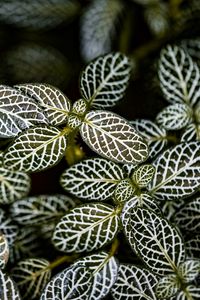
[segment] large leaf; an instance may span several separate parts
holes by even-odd
[[[6,268],[5,267],[9,257],[9,247],[7,239],[5,235],[0,232],[0,269]]]
[[[98,200],[102,201],[112,197],[112,195],[116,186],[119,182],[125,176],[121,168],[115,163],[102,158],[95,158],[91,159],[87,159],[76,164],[72,166],[62,173],[60,180],[62,187],[68,192],[80,198],[87,200]]]
[[[187,260],[180,265],[178,271],[179,272],[179,276],[183,279],[184,282],[189,283],[195,280],[200,273],[200,260],[198,259],[189,259],[191,260]]]
[[[157,283],[157,279],[156,276],[146,269],[143,269],[139,267],[133,265],[125,264],[121,264],[119,268],[118,277],[117,281],[116,282],[112,288],[111,292],[114,299],[119,300],[155,300],[157,299],[154,292],[155,287]]]
[[[65,134],[55,127],[43,126],[38,126],[29,129],[17,137],[14,141],[8,148],[5,153],[4,158],[4,165],[12,170],[17,170],[21,171],[30,172],[40,171],[48,168],[53,166],[61,159],[65,152],[67,144]]]
[[[156,294],[159,300],[160,299],[166,299],[170,298],[178,293],[181,287],[181,285],[176,275],[175,274],[171,274],[167,276],[161,278],[156,286]]]
[[[152,211],[147,209],[141,208],[137,208],[133,210],[129,221],[132,232],[132,236],[133,240],[136,244],[137,249],[140,254],[142,259],[151,270],[155,273],[162,276],[172,273],[177,272],[177,268],[185,259],[185,250],[183,242],[181,237],[178,232],[167,220],[156,214]]]
[[[151,195],[156,198],[160,200],[173,200],[178,198],[182,198],[192,194],[197,190],[200,184],[200,142],[190,142],[188,143],[180,144],[172,148],[167,150],[160,155],[153,163],[155,169],[155,173],[154,177],[149,186],[149,190]]]
[[[98,203],[93,203],[80,206],[73,209],[60,220],[55,229],[53,236],[53,242],[56,248],[61,251],[68,252],[79,252],[90,251],[98,249],[108,243],[112,241],[116,235],[119,229],[119,221],[118,212],[110,205]]]
[[[169,102],[174,103],[185,103],[193,106],[199,101],[200,93],[200,72],[198,66],[184,50],[177,46],[168,45],[165,49],[162,50],[159,65],[159,76],[161,88],[165,97]]]
[[[17,287],[13,280],[5,273],[4,272],[0,270],[0,299],[5,300],[21,300],[21,298]]]
[[[18,227],[13,221],[10,217],[9,218],[1,208],[0,211],[0,232],[2,232],[5,236],[8,242],[9,248],[12,248],[18,234],[19,229],[18,228]]]
[[[33,125],[39,123],[47,123],[46,118],[41,110],[34,100],[29,97],[22,94],[18,90],[8,86],[0,85],[0,137],[7,138],[15,136],[23,130],[28,128]]]
[[[88,101],[93,107],[100,108],[112,107],[122,98],[127,87],[130,75],[131,66],[130,62],[126,56],[120,53],[111,53],[98,58],[89,64],[83,72],[81,76],[80,87],[83,98],[87,99]]]
[[[53,86],[45,84],[41,84],[34,83],[30,84],[22,84],[15,86],[17,88],[28,96],[34,98],[45,113],[50,124],[56,126],[67,122],[68,115],[70,110],[71,106],[69,99],[58,89]]]
[[[81,135],[83,139],[93,151],[97,152],[100,155],[116,162],[121,163],[138,164],[142,162],[147,159],[148,153],[148,148],[144,140],[139,134],[133,127],[129,125],[128,121],[117,115],[113,113],[106,111],[92,111],[87,114],[83,123],[80,129]]]

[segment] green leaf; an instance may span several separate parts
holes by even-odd
[[[189,259],[191,260],[187,260],[180,265],[178,269],[179,276],[183,279],[184,282],[189,283],[195,280],[200,273],[200,260],[198,259]]]
[[[0,269],[4,269],[7,263],[9,256],[9,247],[7,239],[5,235],[0,232]]]
[[[129,223],[132,230],[132,235],[133,239],[136,244],[137,249],[140,254],[142,259],[149,268],[155,273],[162,276],[172,273],[177,272],[177,268],[185,259],[185,250],[183,242],[181,237],[178,232],[176,228],[171,225],[167,220],[156,214],[153,211],[142,208],[137,208],[134,210],[132,210]]]
[[[45,113],[50,124],[55,126],[67,123],[68,117],[69,112],[71,108],[71,104],[70,101],[60,90],[53,86],[45,84],[41,84],[33,83],[31,84],[24,84],[16,85],[15,87],[17,88],[26,95],[34,99],[43,110]]]
[[[122,180],[121,180],[116,187],[114,193],[113,198],[116,203],[120,203],[125,202],[131,198],[134,194],[136,190],[136,188],[129,178],[127,178]]]
[[[199,188],[200,182],[200,142],[190,142],[188,143],[180,144],[163,152],[153,163],[155,169],[155,173],[154,177],[149,186],[149,191],[152,196],[159,200],[174,200],[178,198],[182,198],[190,195],[194,193]]]
[[[58,163],[64,154],[67,146],[67,141],[66,136],[63,135],[65,134],[55,127],[43,126],[38,126],[29,129],[18,136],[10,146],[9,146],[4,155],[4,166],[12,170],[16,170],[28,172],[34,172],[44,170]]]
[[[23,298],[21,298],[17,287],[14,281],[4,272],[0,270],[0,298],[3,300],[20,300]]]
[[[160,202],[160,207],[164,217],[169,221],[173,223],[176,223],[176,215],[180,208],[184,205],[185,205],[185,199],[177,199],[174,201],[164,201]]]
[[[200,73],[199,69],[197,65],[191,58],[181,47],[169,45],[161,51],[161,55],[159,65],[159,73],[160,85],[164,95],[167,100],[172,103],[184,103],[193,106],[199,101],[200,79]]]
[[[15,281],[16,282],[21,294],[23,295],[23,299],[31,300],[34,299],[38,299],[39,296],[49,280],[50,280],[51,272],[49,268],[49,263],[47,260],[39,258],[31,258],[29,259],[23,260],[18,262],[12,270],[12,276]]]
[[[166,276],[161,278],[157,284],[156,287],[156,294],[159,300],[160,299],[166,299],[170,298],[176,294],[177,294],[181,287],[180,283],[178,280],[177,276],[173,274]]]
[[[114,106],[124,95],[125,91],[127,87],[130,76],[131,67],[131,63],[128,58],[124,55],[120,53],[111,53],[100,57],[95,60],[88,65],[82,73],[80,81],[80,85],[81,93],[84,99],[88,100],[89,104],[96,108],[105,108]]]
[[[155,300],[157,299],[154,292],[155,287],[157,283],[157,279],[156,276],[146,269],[143,269],[139,267],[133,265],[127,264],[121,264],[119,268],[118,277],[118,278],[111,290],[112,295],[113,299],[120,300]]]
[[[187,253],[190,258],[196,258],[200,257],[200,235],[195,235],[194,237],[190,237],[188,238],[190,239],[186,240],[185,245]]]
[[[186,287],[185,290],[180,292],[176,297],[176,298],[171,299],[173,300],[186,300],[190,299],[195,300],[199,300],[200,291],[200,287],[197,287],[193,285],[190,285]]]
[[[87,159],[76,164],[64,171],[60,178],[60,182],[64,190],[79,198],[86,200],[95,200],[102,201],[111,198],[113,194],[115,187],[124,176],[124,172],[122,171],[121,167],[116,164],[115,163],[102,158],[93,158],[91,159]]]
[[[192,123],[190,124],[186,127],[182,133],[181,138],[181,142],[185,142],[196,141],[194,140],[200,141],[200,125],[195,123]]]
[[[83,139],[89,147],[100,155],[104,157],[119,163],[126,164],[124,163],[134,164],[138,164],[142,162],[147,159],[148,153],[148,148],[144,140],[134,128],[124,119],[116,114],[106,111],[92,111],[87,114],[83,123],[80,128],[80,132]]]
[[[44,115],[42,111],[33,99],[20,93],[18,90],[8,86],[0,85],[0,137],[6,138],[13,137],[19,134],[23,130],[28,128],[38,123],[47,123],[46,117]]]
[[[143,165],[138,167],[134,172],[132,176],[132,179],[134,183],[135,183],[137,187],[141,188],[145,188],[151,181],[153,177],[155,172],[155,168],[151,165],[149,164],[145,164]]]
[[[0,210],[0,232],[2,232],[5,236],[8,242],[8,243],[10,250],[13,246],[14,242],[15,241],[19,231],[18,227],[13,221],[10,217],[9,218],[1,208]]]
[[[105,204],[97,203],[93,203],[80,206],[73,209],[63,217],[57,225],[54,232],[52,241],[56,248],[61,251],[68,252],[77,252],[92,251],[98,249],[111,242],[114,238],[119,230],[119,220],[118,213],[113,206]]]
[[[54,299],[59,300],[69,299],[72,300],[85,300],[89,299],[90,289],[91,291],[92,281],[91,272],[85,267],[77,265],[69,267],[56,275],[52,279],[46,286],[40,298],[40,300]]]

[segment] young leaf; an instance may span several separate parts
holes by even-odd
[[[8,86],[0,85],[0,137],[6,138],[13,137],[17,135],[23,130],[28,128],[33,125],[39,123],[47,123],[46,117],[44,115],[42,111],[33,99],[20,93],[18,90]]]
[[[0,232],[0,269],[4,269],[7,263],[9,256],[9,247],[8,242],[5,235]]]
[[[159,200],[174,200],[178,198],[182,198],[192,194],[199,188],[200,182],[200,142],[190,142],[188,143],[180,144],[174,147],[163,152],[153,163],[155,169],[155,173],[154,177],[149,186],[149,191],[152,196]]]
[[[92,111],[87,114],[83,123],[80,128],[80,132],[83,139],[89,147],[100,155],[116,162],[121,163],[138,164],[142,162],[147,159],[148,153],[148,148],[144,140],[139,134],[133,127],[129,125],[128,121],[113,113],[106,111]]]
[[[166,299],[170,298],[176,294],[177,294],[181,287],[180,283],[178,280],[177,276],[173,274],[170,274],[170,275],[163,277],[160,279],[156,286],[156,294],[159,300],[160,299]]]
[[[157,280],[156,276],[146,269],[142,269],[142,268],[132,265],[126,264],[128,265],[122,264],[121,264],[119,268],[118,276],[117,280],[111,290],[112,295],[113,299],[118,300],[141,300],[146,299],[151,300],[155,300],[157,299],[155,295],[154,290],[158,280]]]
[[[135,183],[137,187],[141,188],[145,188],[149,183],[152,179],[154,175],[155,171],[155,169],[152,165],[148,164],[144,164],[144,165],[138,167],[134,172],[132,176],[132,179],[134,183]]]
[[[197,287],[193,285],[189,285],[183,290],[185,291],[181,291],[178,295],[177,294],[175,298],[172,298],[172,300],[186,300],[190,299],[195,300],[199,300],[200,291],[200,287]]]
[[[23,133],[18,136],[14,141],[8,148],[5,153],[4,158],[4,166],[12,170],[16,170],[28,172],[34,172],[43,170],[53,166],[61,159],[64,154],[67,145],[67,141],[66,137],[60,130],[55,127],[43,126],[38,126],[29,129]]]
[[[39,258],[31,258],[33,259],[29,259],[23,260],[18,262],[12,270],[12,276],[15,281],[16,282],[21,294],[23,295],[23,299],[31,300],[32,299],[36,299],[40,296],[41,292],[44,288],[49,280],[51,275],[51,270],[47,267],[49,267],[49,263],[47,260]]]
[[[136,190],[136,188],[129,178],[127,178],[122,180],[121,180],[116,187],[114,193],[113,198],[115,202],[120,203],[125,202],[131,198],[134,194]]]
[[[55,126],[67,123],[68,116],[71,106],[70,100],[58,89],[53,86],[45,84],[40,84],[34,83],[30,84],[22,84],[14,86],[26,95],[34,99],[43,110],[45,113],[47,117],[49,124]]]
[[[131,68],[131,64],[128,58],[124,55],[120,53],[111,53],[100,57],[95,60],[88,65],[83,72],[81,76],[80,83],[80,87],[83,98],[87,100],[90,105],[96,108],[105,108],[114,106],[124,95],[125,91],[127,87],[130,75]]]
[[[132,230],[132,237],[136,244],[137,249],[146,265],[155,273],[162,276],[172,273],[177,272],[177,268],[185,259],[185,250],[183,242],[181,237],[178,232],[167,220],[156,214],[153,211],[142,208],[137,208],[132,211],[129,223]]]
[[[115,163],[102,158],[94,158],[92,159],[87,159],[76,164],[67,169],[61,176],[60,181],[63,188],[68,192],[80,198],[87,200],[95,200],[102,201],[111,198],[113,194],[115,187],[124,176],[122,169]]]
[[[119,229],[119,221],[118,212],[110,205],[98,203],[92,203],[80,206],[73,209],[60,220],[55,229],[53,236],[53,243],[57,249],[61,251],[68,252],[79,252],[90,251],[98,249],[102,247],[106,244],[112,241],[116,235]]]
[[[17,287],[15,283],[7,274],[0,270],[0,298],[3,300],[10,300],[8,299],[16,300],[20,300],[23,298],[21,298]]]
[[[185,129],[184,127],[184,130],[181,136],[181,142],[188,142],[193,141],[195,140],[200,141],[200,125],[195,123],[193,123],[189,124]]]
[[[178,269],[179,275],[183,280],[184,282],[189,283],[195,280],[196,278],[200,273],[200,260],[198,259],[192,259],[188,260],[187,260],[180,265]]]
[[[5,236],[8,242],[8,243],[10,250],[13,246],[14,242],[15,241],[19,231],[18,227],[13,221],[11,218],[6,216],[5,212],[1,209],[0,210],[0,232],[2,232]]]

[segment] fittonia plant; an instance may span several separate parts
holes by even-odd
[[[198,123],[199,105],[199,67],[184,49],[177,46],[169,46],[162,50],[159,65],[159,77],[164,96],[172,104],[158,115],[155,122],[148,120],[135,120],[130,122],[111,112],[102,110],[114,106],[123,96],[129,80],[131,66],[127,57],[119,53],[111,53],[98,58],[89,64],[81,74],[80,83],[81,98],[72,105],[69,99],[55,87],[43,84],[23,84],[13,87],[1,86],[1,137],[13,139],[2,155],[1,166],[2,174],[1,182],[2,204],[10,204],[5,213],[1,209],[0,264],[2,270],[0,274],[1,291],[3,299],[36,299],[45,300],[84,299],[95,300],[108,298],[119,299],[154,300],[158,299],[187,300],[199,299],[200,291],[198,280],[200,271],[199,248],[199,222],[200,200],[198,193],[200,185],[200,142],[191,135],[189,140],[183,139],[190,126]],[[28,173],[44,170],[53,166],[67,153],[76,146],[76,138],[78,131],[89,147],[102,157],[87,158],[73,164],[61,174],[60,182],[64,190],[75,198],[64,195],[43,195],[28,197],[28,191],[30,184]],[[129,255],[123,259],[119,252],[123,247],[122,233],[126,238],[131,252],[137,263],[132,264]],[[169,131],[183,129],[182,139],[177,143],[179,135],[172,135]],[[51,251],[53,258],[50,263],[49,256],[43,250],[44,241]],[[10,265],[7,269],[13,278],[4,271],[10,253]]]

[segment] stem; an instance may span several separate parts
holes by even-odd
[[[48,267],[47,266],[46,270],[49,269],[51,270],[62,264],[66,262],[69,263],[75,262],[73,261],[79,257],[79,255],[78,254],[74,254],[72,255],[67,255],[60,257],[54,261],[50,263]],[[45,270],[46,269],[42,270],[45,271]]]
[[[116,238],[113,242],[111,246],[111,248],[109,252],[109,257],[110,257],[114,256],[118,249],[119,245],[120,244],[118,239]]]

